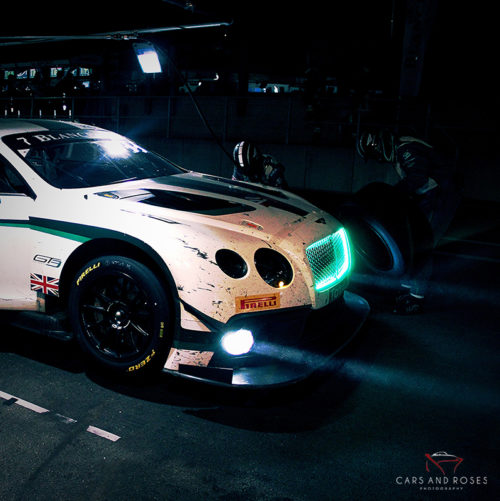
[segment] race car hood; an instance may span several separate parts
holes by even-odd
[[[208,223],[207,219],[216,219],[232,225],[246,227],[249,231],[256,230],[275,235],[284,231],[290,232],[292,227],[296,226],[307,218],[314,217],[320,219],[326,215],[316,207],[291,193],[252,183],[247,183],[196,173],[192,172],[155,179],[138,181],[120,185],[117,189],[94,192],[97,196],[124,202],[128,210],[159,218],[166,217],[176,218],[181,217],[180,213],[174,214],[171,210],[190,214],[190,219],[201,217]]]

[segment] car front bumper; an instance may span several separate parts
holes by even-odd
[[[223,352],[219,345],[222,332],[204,333],[203,348],[197,341],[198,335],[188,333],[184,335],[183,351],[192,355],[174,365],[167,363],[165,371],[180,376],[211,383],[235,387],[250,387],[254,388],[286,385],[306,378],[318,370],[325,369],[331,360],[357,333],[364,323],[370,311],[370,307],[365,299],[346,290],[341,297],[326,307],[316,310],[309,307],[292,308],[275,311],[235,315],[224,327],[224,332],[241,328],[249,329],[254,333],[255,343],[250,353],[239,356],[231,356]]]

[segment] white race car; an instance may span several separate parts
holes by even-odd
[[[0,119],[0,306],[12,324],[44,334],[75,340],[90,360],[113,372],[136,374],[155,369],[222,384],[256,386],[283,384],[303,378],[326,362],[362,325],[370,309],[364,299],[346,291],[351,266],[348,236],[337,220],[294,194],[257,184],[239,182],[185,170],[118,134],[92,126],[62,121]]]

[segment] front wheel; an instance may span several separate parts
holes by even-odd
[[[83,352],[94,362],[105,369],[122,374],[139,373],[162,368],[168,355],[172,340],[172,311],[166,290],[149,268],[134,260],[119,256],[105,256],[89,261],[74,277],[69,297],[69,312],[76,339]]]

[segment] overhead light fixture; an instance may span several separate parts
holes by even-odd
[[[161,65],[159,60],[158,55],[154,47],[151,43],[143,42],[145,43],[137,43],[133,44],[134,50],[142,70],[145,73],[161,73],[162,71]]]

